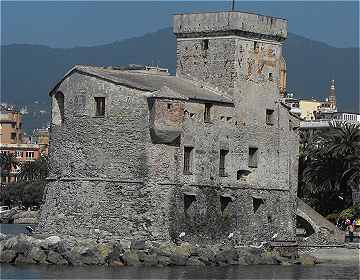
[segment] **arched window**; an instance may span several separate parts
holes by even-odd
[[[64,97],[63,93],[57,91],[53,97],[52,116],[52,123],[55,125],[61,125],[64,121]]]

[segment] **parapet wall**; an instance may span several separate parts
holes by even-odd
[[[173,21],[173,32],[178,35],[185,35],[193,33],[207,33],[220,32],[241,31],[239,32],[261,35],[280,41],[287,39],[287,20],[273,17],[241,12],[217,12],[215,13],[202,13],[180,14],[175,15]]]

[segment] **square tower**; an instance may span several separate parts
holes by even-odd
[[[287,38],[287,20],[283,19],[249,13],[233,11],[224,12],[202,13],[178,14],[174,16],[173,30],[177,38],[177,75],[203,82],[232,96],[234,101],[237,117],[247,124],[258,126],[264,121],[266,110],[274,110],[280,97],[279,89],[280,85],[280,70],[282,59],[282,42]]]

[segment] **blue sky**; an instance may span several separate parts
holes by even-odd
[[[190,1],[126,2],[122,1],[104,2],[76,2],[72,1],[62,2],[57,1],[39,2],[5,2],[1,1],[1,44],[26,43],[45,45],[53,47],[67,47],[100,45],[128,38],[142,35],[171,25],[172,19],[172,14],[181,12],[202,11],[216,11],[229,9],[232,1],[220,2],[213,1],[209,2],[202,1],[198,2]],[[347,1],[338,2],[330,1],[323,1],[319,2],[309,1],[304,2],[286,1],[277,2],[271,1],[260,2],[256,1],[236,1],[236,10],[250,11],[289,19],[289,31],[293,33],[337,47],[348,47],[359,46],[359,3]]]

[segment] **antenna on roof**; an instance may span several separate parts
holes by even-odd
[[[232,0],[232,11],[234,11],[235,5],[235,0]]]

